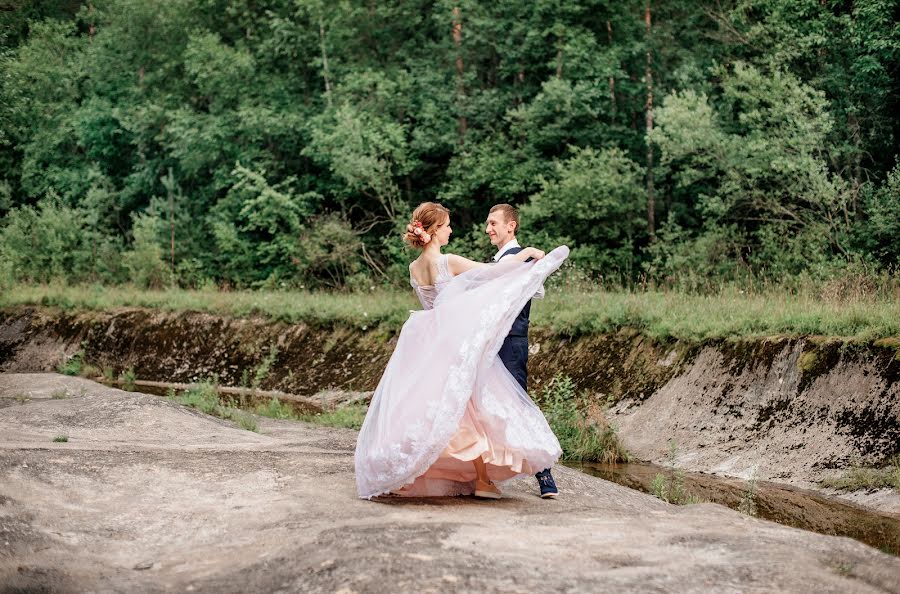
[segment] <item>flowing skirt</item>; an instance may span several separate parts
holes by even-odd
[[[475,269],[454,278],[435,300],[434,309],[414,312],[403,326],[395,349],[374,394],[358,438],[355,456],[355,471],[359,497],[368,498],[392,492],[412,496],[468,495],[474,491],[475,470],[472,461],[479,457],[485,462],[490,479],[497,482],[551,467],[561,455],[561,449],[544,416],[496,356],[515,318],[548,277],[568,257],[568,248],[562,245],[537,262],[523,263],[512,261]]]

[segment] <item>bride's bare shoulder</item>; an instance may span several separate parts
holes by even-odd
[[[433,270],[435,267],[435,263],[423,255],[421,255],[410,263],[409,267],[411,275],[419,286],[428,286],[433,284]]]
[[[447,263],[449,270],[454,277],[473,268],[486,265],[458,255],[452,254],[447,254]]]

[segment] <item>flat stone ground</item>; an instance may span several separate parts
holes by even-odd
[[[356,432],[260,418],[257,434],[153,396],[124,392],[81,379],[51,374],[1,374],[0,379],[0,592],[588,592],[900,592],[900,560],[850,539],[824,536],[750,518],[713,503],[680,507],[564,467],[556,470],[562,496],[556,501],[540,500],[533,478],[510,483],[499,502],[462,498],[361,500],[356,497],[352,461]],[[68,437],[68,443],[53,443],[60,434]]]

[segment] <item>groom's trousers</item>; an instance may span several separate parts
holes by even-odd
[[[527,391],[527,372],[528,348],[528,336],[507,336],[502,345],[498,354],[505,366],[523,389]]]

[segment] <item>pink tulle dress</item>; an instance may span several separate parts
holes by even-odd
[[[356,444],[355,469],[358,493],[363,499],[391,493],[407,496],[443,496],[473,494],[476,475],[472,461],[479,457],[485,462],[489,478],[496,483],[551,467],[561,455],[560,445],[541,412],[504,366],[497,354],[517,314],[568,256],[568,248],[562,245],[537,262],[523,263],[507,260],[491,266],[475,268],[454,278],[449,271],[445,254],[438,261],[438,276],[432,286],[419,286],[409,277],[424,310],[413,312],[402,328],[396,347],[373,396]]]

